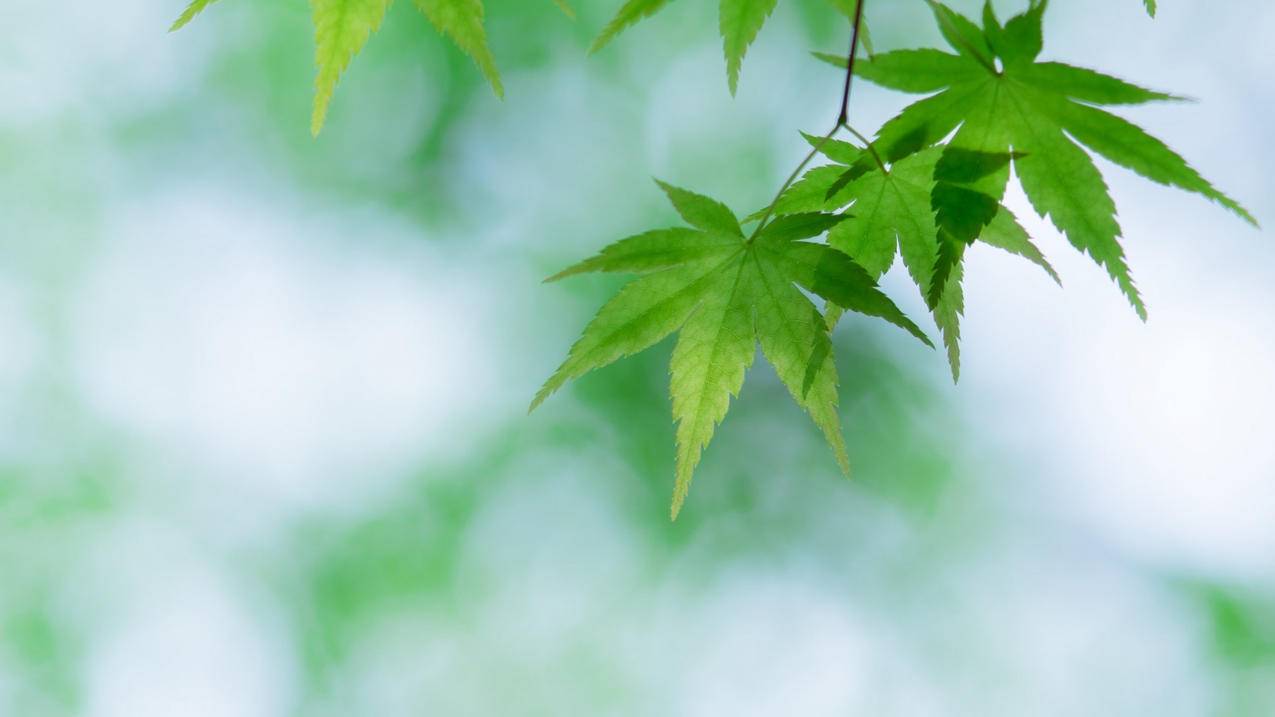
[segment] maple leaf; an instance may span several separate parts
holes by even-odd
[[[670,362],[670,389],[677,430],[676,480],[671,512],[675,519],[684,502],[701,455],[741,388],[758,344],[796,402],[806,410],[823,433],[843,471],[850,469],[837,411],[837,376],[830,340],[821,314],[804,290],[846,310],[885,319],[930,345],[929,338],[880,291],[874,278],[848,256],[824,244],[809,242],[847,220],[847,216],[818,212],[791,213],[766,224],[746,237],[736,216],[725,205],[702,195],[659,183],[688,227],[657,230],[622,239],[594,256],[548,279],[552,280],[587,272],[618,272],[639,274],[599,310],[558,370],[545,383],[531,404],[532,410],[569,381],[648,348],[673,333],[679,334]]]
[[[315,60],[317,68],[310,132],[317,137],[324,125],[331,100],[339,81],[351,62],[381,25],[392,0],[309,0],[315,32]],[[482,0],[414,0],[416,6],[439,32],[447,36],[464,52],[472,58],[498,97],[503,97],[503,88],[495,60],[488,46],[484,25],[484,6]],[[184,26],[216,0],[193,0],[171,26],[171,32]],[[573,13],[566,0],[553,0],[570,17]]]
[[[315,92],[310,131],[317,137],[325,121],[329,104],[339,80],[353,58],[364,46],[372,33],[380,27],[391,0],[311,0],[316,47],[315,60],[318,71],[315,81]]]
[[[1197,193],[1218,202],[1250,223],[1257,223],[1245,209],[1211,185],[1179,155],[1138,127],[1097,105],[1131,105],[1177,99],[1089,69],[1037,59],[1043,48],[1042,22],[1048,0],[1033,0],[1027,11],[1000,25],[989,3],[985,6],[982,27],[935,0],[928,0],[943,36],[956,54],[933,49],[905,50],[878,54],[856,65],[856,74],[877,84],[906,92],[934,94],[911,105],[881,128],[874,143],[886,161],[896,161],[937,143],[955,131],[939,164],[952,158],[955,165],[975,166],[999,159],[1004,163],[964,187],[970,191],[932,194],[934,208],[951,213],[968,211],[973,191],[997,201],[1003,196],[1011,163],[1034,209],[1058,228],[1075,247],[1089,254],[1118,284],[1141,318],[1146,318],[1145,306],[1126,263],[1115,206],[1100,172],[1086,148],[1153,181]],[[944,242],[968,242],[972,222],[952,224],[967,231],[965,236],[945,235]],[[845,59],[822,56],[843,68]],[[947,251],[959,261],[960,246]]]
[[[180,29],[190,22],[216,0],[193,0],[189,4],[170,26],[169,32],[174,32]]]
[[[939,221],[931,201],[937,182],[935,175],[944,149],[935,146],[900,159],[887,167],[870,153],[846,142],[806,135],[806,139],[834,163],[810,170],[781,196],[773,210],[780,215],[802,212],[843,210],[854,214],[854,219],[839,224],[829,231],[828,243],[851,257],[877,279],[890,269],[897,255],[928,301],[943,338],[954,380],[960,375],[959,322],[965,308],[959,262],[949,267],[949,280],[934,282],[941,246]],[[1043,268],[1057,282],[1059,277],[1009,209],[995,201],[990,220],[980,228],[975,238],[986,244],[1023,257]],[[940,286],[937,295],[931,295],[934,285]]]
[[[720,32],[723,39],[729,86],[732,95],[736,92],[741,65],[748,48],[752,43],[777,4],[777,0],[721,0],[719,15]]]
[[[613,39],[625,30],[643,19],[653,16],[666,6],[671,0],[626,0],[613,17],[604,27],[591,44],[589,52],[594,53],[600,50],[610,43]]]
[[[449,37],[460,49],[471,57],[490,84],[497,97],[503,97],[504,91],[494,57],[488,45],[484,24],[484,6],[482,0],[415,0],[416,5],[438,31]],[[559,3],[559,7],[569,12],[569,7]]]
[[[727,67],[728,86],[733,95],[736,91],[743,60],[749,48],[776,7],[779,0],[719,0],[719,31],[723,41],[723,50]],[[653,16],[668,5],[671,0],[626,0],[595,39],[590,48],[591,53],[600,50],[626,29],[646,18]],[[854,16],[858,0],[827,0],[830,5],[848,17]],[[866,44],[871,53],[871,41],[865,37]]]

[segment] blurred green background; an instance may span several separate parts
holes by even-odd
[[[575,22],[533,0],[490,0],[488,25],[509,96],[497,102],[472,65],[401,1],[342,82],[323,136],[308,137],[312,43],[306,2],[225,0],[180,34],[164,34],[180,1],[126,0],[88,9],[6,0],[0,31],[0,699],[0,716],[536,715],[1275,715],[1275,323],[1271,244],[1217,208],[1106,166],[1152,321],[1141,325],[1105,276],[1039,220],[1029,226],[1065,278],[1062,292],[1031,266],[979,251],[969,257],[965,379],[952,387],[941,356],[872,321],[847,320],[835,335],[854,481],[843,480],[814,429],[761,361],[706,456],[682,519],[668,523],[673,452],[666,383],[668,344],[584,379],[528,418],[525,404],[617,280],[603,276],[544,286],[541,277],[619,237],[675,220],[649,178],[655,176],[723,198],[744,212],[763,204],[804,151],[798,130],[823,130],[835,113],[841,78],[805,53],[842,47],[848,28],[819,0],[786,0],[746,60],[738,98],[728,96],[711,1],[680,1],[592,58],[584,51],[617,0],[577,0]],[[1153,23],[1134,0],[1080,0],[1052,7],[1047,53],[1200,100],[1128,112],[1269,222],[1275,149],[1275,7],[1263,2],[1165,2]],[[867,10],[879,48],[938,42],[921,2],[878,2]],[[868,131],[908,100],[859,84],[853,121]],[[891,272],[884,285],[914,318],[925,312],[907,278]]]

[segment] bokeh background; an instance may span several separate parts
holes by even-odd
[[[728,96],[711,1],[680,1],[592,58],[584,50],[616,0],[578,0],[575,22],[532,0],[491,0],[488,26],[509,94],[497,102],[472,66],[402,1],[347,74],[320,139],[308,137],[312,47],[306,2],[224,0],[180,34],[164,33],[181,0],[119,0],[106,6],[3,0],[0,60],[0,714],[13,717],[545,715],[1275,715],[1275,253],[1270,238],[1207,203],[1104,165],[1120,207],[1132,265],[1153,313],[1143,326],[1105,275],[1038,220],[1029,226],[1064,277],[1063,291],[1031,265],[984,249],[970,255],[965,378],[953,387],[941,357],[883,324],[847,319],[836,336],[854,480],[844,481],[811,425],[760,361],[705,460],[681,520],[667,522],[673,453],[666,384],[667,344],[584,379],[528,418],[526,402],[618,279],[602,277],[542,286],[541,277],[619,237],[673,220],[650,176],[719,196],[745,211],[762,205],[805,150],[796,130],[822,130],[835,113],[841,77],[805,54],[843,47],[848,28],[818,0],[785,0],[746,61],[738,98]],[[1269,222],[1274,221],[1275,5],[1166,0],[1153,23],[1135,0],[1077,0],[1052,7],[1047,54],[1197,98],[1197,103],[1127,111]],[[876,44],[883,49],[939,41],[920,0],[869,5]],[[869,131],[908,99],[859,84],[853,121]],[[914,287],[893,273],[884,284],[913,317],[925,314]]]

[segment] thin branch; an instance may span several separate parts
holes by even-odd
[[[751,243],[767,225],[783,195],[796,180],[805,168],[842,127],[846,127],[862,140],[862,135],[848,126],[849,105],[855,60],[857,55],[863,20],[863,11],[866,0],[858,0],[854,17],[843,93],[839,114],[835,125],[813,148],[789,176],[770,203],[747,241]],[[869,149],[880,165],[880,159],[868,143]]]
[[[826,143],[832,138],[841,127],[840,123],[831,130],[814,145],[812,149],[786,180],[770,203],[758,224],[747,240],[750,244],[766,225],[772,216],[780,199],[805,168],[821,150]]]
[[[867,0],[858,0],[853,25],[842,99],[840,111],[837,122],[838,127],[844,125],[848,120],[848,111],[855,63],[858,52],[858,46],[861,34],[864,6]]]

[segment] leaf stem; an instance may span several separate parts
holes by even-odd
[[[867,150],[873,158],[883,174],[889,174],[889,172],[880,156],[877,152],[872,142],[852,126],[847,123],[842,124],[851,134],[862,142]]]
[[[864,6],[867,0],[857,0],[847,64],[847,69],[840,111],[837,122],[838,127],[846,124],[849,116],[849,103],[852,84],[854,67],[858,52],[858,46],[861,34]]]
[[[769,205],[756,227],[746,242],[751,243],[768,223],[773,215],[779,200],[800,174],[819,152],[822,148],[836,133],[843,126],[839,123],[820,139],[782,185]]]
[[[884,166],[869,142],[859,133],[847,124],[849,116],[849,106],[855,65],[862,27],[864,6],[867,0],[858,0],[854,16],[843,92],[838,116],[835,125],[813,148],[790,175],[780,188],[762,216],[756,227],[746,241],[751,244],[767,225],[773,215],[779,200],[828,141],[843,127],[849,129],[853,134],[864,142],[883,170]]]

